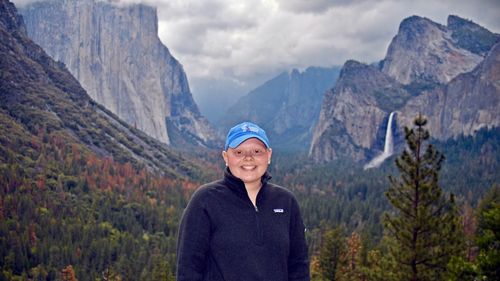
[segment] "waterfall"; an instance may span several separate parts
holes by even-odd
[[[392,124],[394,112],[391,112],[388,120],[385,138],[384,149],[383,154],[388,156],[386,158],[393,154],[393,143]]]
[[[395,112],[391,112],[389,116],[385,137],[384,148],[383,152],[379,155],[377,156],[373,159],[367,164],[364,167],[365,171],[367,169],[379,167],[383,162],[386,158],[390,157],[393,153],[394,145],[393,143],[392,124],[394,113]]]

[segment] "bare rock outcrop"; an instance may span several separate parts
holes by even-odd
[[[216,135],[208,122],[201,114],[192,97],[183,67],[171,54],[168,49],[158,38],[158,20],[155,8],[143,4],[123,5],[105,1],[85,0],[52,0],[34,3],[20,10],[25,20],[29,36],[55,59],[66,64],[71,73],[76,77],[91,97],[131,125],[161,141],[174,146],[189,143],[206,146],[216,141]]]

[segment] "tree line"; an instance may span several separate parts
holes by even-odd
[[[346,231],[340,227],[328,228],[323,232],[319,249],[312,257],[311,267],[312,279],[317,281],[332,280],[409,280],[413,281],[436,280],[500,280],[500,186],[494,185],[482,200],[475,215],[469,205],[464,205],[460,212],[453,193],[446,195],[438,184],[438,177],[445,157],[430,144],[425,145],[431,137],[425,127],[427,121],[420,116],[414,120],[415,128],[405,128],[405,136],[407,147],[395,162],[400,176],[389,176],[389,189],[384,193],[393,208],[383,215],[384,232],[381,241],[374,247],[364,244],[361,236],[356,230],[346,237]]]
[[[177,229],[183,206],[198,183],[156,175],[143,168],[135,167],[128,163],[119,163],[108,157],[99,157],[82,146],[68,140],[57,132],[48,132],[41,130],[39,134],[30,138],[22,135],[22,130],[13,130],[8,139],[2,137],[0,175],[0,280],[173,280]]]
[[[497,280],[499,264],[498,242],[500,192],[494,172],[490,168],[470,170],[479,172],[478,178],[449,176],[452,172],[468,170],[462,159],[472,153],[480,155],[469,159],[474,164],[486,163],[497,168],[497,156],[487,152],[496,151],[498,136],[497,132],[481,131],[474,139],[464,138],[432,146],[425,146],[430,137],[425,129],[425,121],[420,120],[414,128],[407,130],[407,151],[391,159],[398,164],[387,163],[379,169],[364,171],[350,162],[336,163],[336,167],[314,165],[299,158],[294,161],[277,155],[271,170],[275,182],[293,189],[299,200],[307,229],[306,234],[310,250],[312,279],[317,281],[324,280]],[[180,180],[154,174],[142,167],[116,161],[110,157],[100,157],[56,131],[41,129],[34,135],[25,134],[23,130],[11,126],[9,135],[0,134],[0,280],[174,280],[177,226],[183,209],[192,193],[206,179]],[[450,157],[463,164],[447,165]],[[439,151],[447,147],[446,161]],[[471,195],[468,191],[474,188],[478,191]],[[471,148],[463,153],[462,146]],[[417,184],[419,191],[415,200]]]

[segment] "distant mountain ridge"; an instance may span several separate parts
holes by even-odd
[[[207,146],[213,146],[220,141],[212,127],[199,111],[190,91],[187,78],[182,66],[170,53],[167,47],[163,45],[158,36],[158,20],[155,8],[143,4],[117,5],[110,1],[82,0],[50,0],[31,4],[20,10],[25,20],[29,36],[49,54],[57,60],[65,63],[70,71],[80,82],[91,97],[134,127],[163,142],[180,148],[187,144]]]
[[[389,47],[381,69],[382,72],[392,77],[402,84],[407,85],[411,83],[439,83],[443,84],[448,82],[459,74],[470,71],[483,59],[483,57],[459,46],[453,38],[454,31],[428,19],[416,16],[412,16],[402,21],[398,33],[393,39]],[[458,20],[451,20],[452,23]]]
[[[312,129],[317,120],[324,93],[327,89],[333,87],[339,74],[339,67],[324,68],[320,67],[310,67],[301,72],[295,68],[289,72],[284,72],[266,82],[238,100],[234,105],[230,107],[224,116],[219,122],[225,131],[238,122],[249,120],[257,123],[267,129],[273,144],[281,149],[307,150],[312,134]]]
[[[2,148],[12,147],[13,151],[0,153],[0,157],[6,157],[15,152],[22,158],[34,144],[29,144],[40,135],[51,135],[61,139],[65,147],[73,144],[83,147],[101,157],[110,157],[120,163],[130,162],[137,167],[145,167],[157,173],[176,178],[196,177],[204,173],[202,168],[173,152],[163,144],[122,121],[114,114],[92,100],[74,77],[69,73],[64,64],[55,61],[28,37],[22,18],[13,4],[5,0],[0,0],[0,133],[2,141]],[[14,138],[9,135],[14,134],[13,128],[17,128],[25,137]],[[22,143],[9,143],[15,139]]]
[[[500,35],[491,32],[470,21],[454,16],[448,17],[448,26],[443,26],[421,17],[413,16],[402,21],[398,33],[391,42],[384,60],[380,62],[379,68],[350,60],[345,63],[336,86],[325,94],[319,120],[315,129],[309,153],[312,158],[320,162],[329,161],[345,157],[359,161],[365,161],[383,147],[383,139],[389,114],[395,111],[396,134],[402,135],[402,127],[411,125],[413,118],[420,113],[425,115],[429,121],[429,129],[433,137],[442,140],[463,135],[471,135],[481,127],[500,127],[500,87],[498,83],[500,76],[498,60],[498,45],[500,41]]]

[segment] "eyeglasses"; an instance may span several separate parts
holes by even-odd
[[[267,149],[263,148],[257,148],[249,150],[245,150],[236,148],[237,149],[233,149],[229,150],[229,153],[231,153],[231,155],[237,158],[254,157],[256,158],[265,156],[266,154]]]

